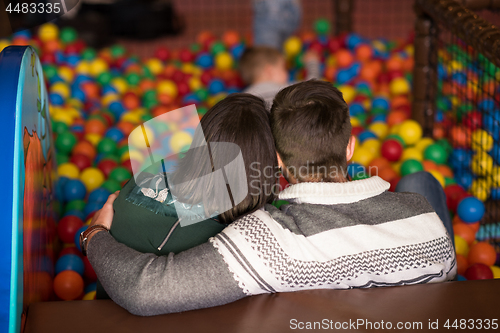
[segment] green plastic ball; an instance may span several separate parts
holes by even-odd
[[[43,65],[43,71],[46,78],[49,81],[57,75],[57,70],[56,66],[55,66],[47,64],[45,65]]]
[[[454,178],[447,177],[443,177],[445,178],[445,187],[451,185],[456,184],[456,182]]]
[[[117,163],[117,164],[120,163],[120,158],[115,154],[105,154],[101,161],[107,160],[111,160]]]
[[[123,182],[129,180],[132,176],[132,175],[126,168],[122,167],[116,167],[109,175],[109,179],[115,180],[117,182],[121,184]]]
[[[438,140],[434,143],[438,144],[444,148],[447,155],[448,156],[452,153],[453,149],[453,147],[449,141],[445,138],[443,138]]]
[[[202,88],[195,90],[195,95],[201,100],[199,101],[204,101],[208,98],[208,94],[209,95],[207,90],[203,88]]]
[[[101,187],[107,190],[112,193],[113,193],[122,189],[122,187],[120,183],[114,180],[111,179],[107,179],[101,186]]]
[[[191,44],[189,48],[192,53],[198,53],[200,52],[202,48],[200,44],[198,43],[194,43],[192,44]]]
[[[329,21],[325,19],[319,19],[315,21],[314,26],[314,31],[319,35],[327,35],[330,31],[331,26]]]
[[[221,52],[224,52],[226,49],[225,45],[221,42],[219,41],[212,43],[210,50],[213,55],[215,55]]]
[[[139,83],[141,79],[139,75],[136,73],[129,73],[126,77],[127,82],[132,86],[137,86]]]
[[[125,55],[126,51],[124,47],[120,45],[113,45],[110,50],[111,52],[112,57],[116,59],[117,58],[119,58]],[[130,60],[132,60],[132,57],[130,57]]]
[[[67,44],[70,43],[74,42],[77,38],[77,32],[74,28],[70,27],[66,27],[60,30],[60,37],[61,41]]]
[[[84,49],[82,53],[82,59],[85,60],[90,61],[96,58],[96,53],[95,49],[89,47],[85,49]]]
[[[58,153],[65,154],[69,154],[77,143],[77,139],[75,135],[69,131],[66,131],[58,135],[55,141],[55,146],[57,150]]]
[[[86,205],[85,201],[83,200],[72,200],[65,205],[65,212],[67,212],[73,210],[83,211]]]
[[[117,149],[117,145],[115,141],[113,139],[104,137],[106,138],[101,139],[101,140],[97,146],[97,151],[100,153],[107,154],[111,154],[115,153]]]
[[[148,90],[144,92],[143,97],[143,101],[157,100],[157,92],[154,90]]]
[[[108,85],[111,81],[113,77],[111,73],[107,71],[106,71],[102,73],[97,77],[97,82],[102,86]]]
[[[198,114],[203,116],[204,115],[205,115],[208,110],[206,107],[202,106],[198,107],[197,108]]]
[[[445,148],[444,148],[440,145],[436,143],[430,145],[425,149],[424,154],[424,159],[430,160],[438,164],[443,164],[447,161],[448,155],[446,152]]]
[[[404,176],[424,170],[422,163],[416,160],[412,159],[408,159],[401,164],[400,170],[401,176],[405,177]]]
[[[54,122],[52,125],[52,129],[54,133],[58,134],[58,135],[67,131],[68,131],[68,125],[62,122]]]
[[[396,134],[391,134],[389,135],[385,138],[385,140],[394,139],[395,139],[400,142],[404,149],[406,146],[406,145],[404,141],[401,137],[402,136],[400,136]]]
[[[67,155],[62,154],[58,154],[57,153],[56,158],[57,165],[59,165],[69,162],[69,156]]]
[[[283,205],[288,205],[289,203],[288,201],[284,200],[276,200],[272,203],[276,208],[281,209],[279,208]]]
[[[128,145],[124,144],[126,145],[124,145],[120,147],[118,147],[117,155],[118,154],[120,156],[129,151],[129,149]]]

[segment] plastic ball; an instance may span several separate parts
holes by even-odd
[[[472,227],[465,223],[461,222],[453,225],[453,230],[455,235],[457,235],[461,237],[467,242],[469,246],[474,242],[476,233]]]
[[[402,122],[398,132],[398,134],[404,141],[407,145],[411,145],[416,143],[421,139],[422,135],[422,129],[419,123],[413,120],[404,120],[406,121]]]
[[[409,159],[418,160],[416,161],[421,161],[423,160],[423,156],[422,152],[417,149],[413,147],[409,148],[405,148],[401,157],[401,161],[405,161]]]
[[[494,140],[492,136],[487,132],[481,129],[478,129],[472,133],[471,140],[471,148],[476,151],[484,151],[488,152],[493,148]]]
[[[62,241],[65,243],[72,243],[77,230],[83,226],[83,221],[77,217],[72,215],[68,215],[63,217],[59,222],[57,228],[57,232],[60,239]]]
[[[357,147],[354,151],[354,153],[351,159],[352,163],[357,163],[364,166],[368,166],[371,161],[374,157],[370,150],[367,149],[363,147]]]
[[[457,213],[462,221],[469,223],[474,223],[481,220],[485,212],[485,208],[482,202],[476,198],[472,197],[468,197],[463,199],[458,205],[457,209]]]
[[[61,153],[67,154],[72,151],[77,142],[77,140],[76,136],[72,133],[68,131],[65,132],[58,135],[55,141],[55,145],[58,152]]]
[[[484,176],[490,175],[494,169],[494,162],[492,157],[487,153],[483,151],[480,151],[473,156],[470,165],[472,171],[475,175]]]
[[[233,67],[233,59],[231,55],[227,52],[219,52],[215,57],[215,67],[220,70],[227,70]]]
[[[46,42],[57,39],[59,35],[59,30],[58,28],[55,24],[51,23],[48,23],[41,25],[38,31],[38,36],[42,42]]]
[[[86,301],[87,300],[95,300],[96,298],[96,291],[91,291],[87,293],[83,296],[82,300]]]
[[[457,254],[459,254],[467,258],[469,250],[469,247],[467,241],[460,236],[456,235],[454,235],[455,250]]]
[[[490,268],[486,265],[479,263],[477,263],[472,265],[466,270],[465,274],[465,278],[468,280],[476,280],[493,279],[493,273]]]
[[[76,165],[72,163],[66,163],[59,165],[57,170],[58,174],[60,177],[64,177],[72,179],[76,179],[79,178],[80,171]]]
[[[459,254],[456,254],[457,268],[457,274],[460,275],[464,275],[469,265],[467,261],[467,258]]]
[[[225,85],[223,81],[219,79],[215,79],[211,80],[208,86],[208,90],[209,94],[214,95],[218,94],[224,91],[225,89]]]
[[[108,198],[111,193],[106,189],[102,188],[97,188],[90,193],[88,198],[88,202],[105,202]]]
[[[65,183],[64,188],[64,196],[67,201],[77,200],[84,199],[84,198],[86,194],[86,188],[82,181],[81,181],[77,179],[70,179]]]
[[[356,91],[354,87],[347,85],[342,85],[337,88],[341,91],[341,92],[346,103],[349,104],[353,101],[356,95]]]
[[[423,137],[415,144],[415,148],[419,150],[423,153],[428,146],[434,143],[434,141],[432,138],[424,137]]]
[[[87,192],[90,192],[99,187],[103,183],[105,179],[104,175],[100,169],[92,167],[86,168],[88,169],[83,170],[80,176],[80,178],[87,190]]]
[[[494,280],[495,279],[500,279],[500,267],[496,266],[491,266],[490,268],[492,271]]]
[[[397,140],[395,139],[390,139],[383,142],[381,149],[381,155],[389,161],[394,162],[399,160],[403,152],[403,147],[401,143]]]
[[[374,122],[368,126],[368,129],[377,135],[379,139],[384,139],[388,133],[388,126],[386,123],[382,122]]]
[[[300,52],[302,48],[302,42],[300,38],[295,36],[292,36],[287,39],[284,44],[284,51],[287,56],[288,57],[292,57],[300,53]]]
[[[107,190],[111,193],[121,190],[122,186],[121,187],[121,182],[111,179],[107,179],[101,186],[101,187]]]
[[[54,292],[60,299],[65,300],[74,300],[78,298],[82,295],[84,288],[84,282],[81,276],[77,273],[68,269],[57,274],[53,282]]]
[[[330,22],[326,19],[319,19],[314,22],[314,31],[319,35],[326,35],[329,33],[330,29]]]
[[[55,267],[55,274],[59,274],[61,272],[66,270],[70,270],[75,272],[81,275],[83,275],[84,271],[84,264],[82,260],[78,255],[72,254],[68,254],[61,256],[57,261]]]
[[[123,182],[129,180],[132,176],[132,175],[126,168],[122,167],[117,167],[110,173],[109,178],[121,184]]]
[[[405,176],[414,173],[421,171],[423,171],[423,167],[420,161],[412,159],[408,159],[402,163],[400,170],[401,176]]]
[[[424,158],[428,160],[430,160],[438,164],[442,164],[446,162],[448,158],[448,155],[445,150],[441,145],[437,144],[431,144],[425,149],[424,154]]]
[[[410,83],[406,79],[402,77],[398,77],[398,78],[393,79],[390,84],[390,91],[392,95],[400,95],[407,94],[410,92],[411,88]]]
[[[474,264],[479,263],[483,264],[487,266],[491,266],[495,264],[497,256],[495,249],[491,244],[484,242],[479,242],[470,246],[469,252],[467,258],[470,265]]]

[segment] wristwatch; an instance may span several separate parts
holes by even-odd
[[[94,232],[98,230],[104,230],[108,232],[110,230],[103,225],[97,224],[92,226],[91,226],[84,231],[80,234],[80,245],[83,256],[86,256],[87,254],[88,237]]]

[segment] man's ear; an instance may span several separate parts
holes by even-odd
[[[349,161],[352,157],[354,153],[356,138],[353,136],[351,136],[348,143],[346,151],[346,161]]]

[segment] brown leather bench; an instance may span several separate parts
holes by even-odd
[[[155,332],[215,332],[219,333],[234,332],[247,332],[251,333],[300,331],[300,327],[317,322],[323,325],[322,332],[327,327],[335,328],[335,324],[344,326],[343,332],[356,327],[358,332],[369,331],[380,332],[382,327],[387,328],[390,322],[395,331],[399,322],[406,326],[406,331],[429,331],[429,322],[438,324],[439,331],[459,331],[451,326],[456,319],[474,319],[475,329],[466,329],[470,332],[478,331],[479,321],[485,326],[488,318],[491,326],[493,318],[499,326],[496,330],[490,328],[486,331],[499,331],[500,325],[500,280],[483,280],[397,287],[348,290],[318,290],[255,296],[246,298],[233,303],[217,307],[174,314],[151,317],[134,316],[109,300],[35,303],[29,307],[25,329],[26,333],[55,333],[62,332],[66,333]],[[447,320],[450,326],[449,330],[444,327]],[[360,326],[351,326],[359,320]],[[371,322],[371,329],[367,322]]]

